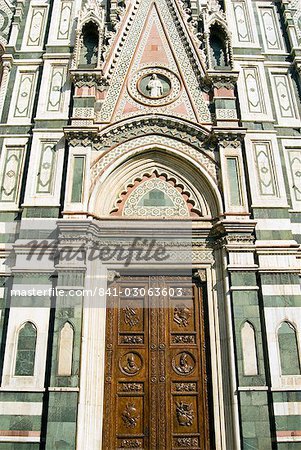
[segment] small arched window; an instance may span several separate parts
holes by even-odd
[[[300,375],[300,358],[298,348],[297,336],[296,331],[293,325],[289,322],[285,321],[281,325],[278,331],[278,340],[280,356],[281,370],[281,375]]]
[[[35,326],[32,322],[26,322],[20,329],[18,334],[17,349],[15,369],[15,376],[34,376],[35,357],[36,349],[37,334],[37,330]]]
[[[247,320],[243,326],[241,330],[242,347],[243,359],[243,365],[244,375],[251,376],[258,375],[258,370],[257,355],[256,346],[255,331],[253,326]]]
[[[97,26],[94,22],[90,22],[85,24],[82,31],[82,42],[80,55],[79,66],[94,68],[97,66],[98,57],[99,35]]]
[[[58,367],[58,376],[71,376],[72,374],[73,347],[74,335],[74,330],[72,326],[69,322],[66,322],[60,332],[59,339]]]
[[[215,24],[210,28],[210,42],[211,62],[213,69],[220,68],[225,68],[229,66],[229,59],[226,33],[224,31],[219,25]]]

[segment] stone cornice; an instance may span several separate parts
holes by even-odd
[[[204,144],[208,139],[209,142],[210,131],[201,126],[167,116],[149,116],[131,120],[125,121],[110,127],[108,127],[100,131],[98,127],[94,127],[83,129],[80,127],[66,127],[64,130],[66,136],[72,146],[80,145],[85,146],[91,145],[96,149],[103,150],[128,139],[147,134],[154,134],[171,136],[177,139],[181,139],[190,144],[199,147]]]
[[[107,78],[103,75],[102,71],[98,69],[94,70],[90,70],[88,71],[76,69],[70,70],[71,79],[76,87],[81,87],[85,86],[90,87],[95,87],[102,92],[108,88],[108,82]]]
[[[215,71],[217,70],[209,70],[211,71],[207,71],[207,76],[210,81],[213,88],[218,88],[216,89],[224,88],[233,90],[237,82],[239,74],[239,71],[224,70]]]

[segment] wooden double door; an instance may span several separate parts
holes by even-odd
[[[193,449],[211,450],[209,437],[205,338],[202,287],[195,284],[189,276],[123,276],[113,283],[107,296],[106,341],[105,384],[103,422],[103,449],[109,450],[124,449],[164,450]]]

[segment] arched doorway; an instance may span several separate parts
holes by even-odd
[[[231,429],[231,415],[224,412],[224,401],[231,407],[229,383],[229,367],[227,341],[220,342],[220,326],[224,332],[227,326],[224,302],[219,303],[224,296],[223,286],[216,279],[222,279],[223,262],[221,256],[213,250],[211,232],[222,210],[222,204],[217,183],[217,168],[209,151],[197,150],[186,142],[153,134],[135,138],[112,147],[94,159],[89,172],[90,193],[86,206],[89,215],[97,219],[85,233],[97,234],[97,246],[109,241],[126,246],[136,238],[153,237],[158,231],[158,242],[168,244],[174,259],[165,263],[149,260],[146,265],[138,264],[126,268],[115,260],[97,269],[94,261],[86,270],[94,273],[101,273],[102,280],[118,275],[113,282],[125,286],[132,277],[135,283],[152,288],[159,273],[164,288],[170,283],[169,274],[182,277],[180,283],[186,283],[190,291],[189,316],[193,318],[195,342],[179,344],[177,355],[170,356],[177,347],[171,343],[173,334],[178,326],[180,333],[187,334],[177,321],[177,315],[185,315],[186,307],[185,302],[178,302],[170,308],[171,299],[164,296],[167,304],[164,326],[166,341],[151,342],[148,330],[152,329],[152,300],[143,295],[143,322],[146,330],[128,329],[118,329],[121,319],[125,323],[124,310],[135,316],[140,314],[139,309],[131,300],[129,305],[108,308],[110,297],[104,311],[85,309],[82,360],[83,367],[91,367],[93,388],[80,388],[79,418],[84,424],[78,438],[78,449],[92,436],[96,446],[103,448],[156,448],[152,442],[165,442],[161,448],[183,448],[183,444],[223,449],[227,423]],[[156,398],[162,401],[161,410],[153,404],[155,431],[151,440],[150,424],[145,422],[144,417],[150,419],[149,406],[152,398],[147,389],[142,396],[139,390],[136,396],[146,400],[146,417],[137,409],[137,405],[129,400],[125,402],[124,397],[131,397],[131,392],[120,391],[119,387],[129,383],[138,384],[150,385],[150,358],[152,345],[159,347],[161,343],[165,349],[165,372],[166,382],[161,381],[163,394]],[[196,388],[177,380],[185,377],[174,370],[174,365],[192,366],[191,361],[184,350],[194,358],[197,369],[193,373],[188,383],[198,382],[200,387],[206,378],[215,402],[210,404],[210,390],[203,387],[196,391],[191,391],[177,402],[176,395],[180,398],[181,392],[171,390],[175,383],[184,383],[183,389]],[[131,334],[138,340],[133,345],[147,354],[145,369],[145,379],[136,383],[130,379],[127,383],[123,367],[138,366],[137,349],[128,346]],[[128,430],[124,423],[139,416],[143,420]],[[185,425],[181,417],[181,407],[185,414],[193,418],[193,425]],[[180,218],[175,205],[181,205],[184,199],[186,207],[184,217]],[[86,277],[88,289],[94,289],[97,279]],[[173,419],[162,428],[160,424],[160,417],[171,417],[173,413]],[[81,383],[86,387],[88,382],[87,371],[83,369]],[[123,397],[120,409],[117,401],[119,393]],[[159,320],[158,309],[154,308],[155,321]],[[165,436],[165,441],[158,435],[160,428]],[[119,289],[114,304],[120,302]],[[130,435],[139,428],[141,435]],[[117,419],[123,428],[116,430]],[[156,214],[159,209],[164,208],[164,214]],[[129,203],[136,205],[130,212]],[[186,255],[189,241],[189,261]],[[189,396],[195,396],[195,401],[189,401]],[[208,439],[214,434],[215,442]],[[91,362],[98,359],[98,366]],[[149,212],[141,214],[141,208]],[[91,423],[87,417],[95,417]],[[205,355],[201,356],[205,344]],[[228,431],[228,442],[232,439]],[[200,279],[191,276],[196,273]],[[173,213],[168,215],[166,208]],[[124,362],[121,358],[127,354]],[[115,367],[109,361],[114,361]]]
[[[109,287],[114,295],[107,298],[104,376],[104,394],[102,448],[107,449],[117,448],[172,449],[187,447],[211,449],[213,444],[213,414],[210,410],[211,392],[209,320],[206,277],[201,280],[195,277],[200,264],[192,264],[192,260],[184,262],[179,256],[172,269],[154,263],[125,270],[118,268],[118,276]],[[149,223],[164,230],[164,223],[180,230],[180,222],[185,221],[190,228],[190,240],[194,226],[202,228],[204,251],[214,217],[218,217],[219,205],[211,174],[204,175],[204,165],[197,169],[191,156],[182,154],[186,144],[165,146],[151,144],[135,147],[134,142],[131,151],[121,153],[115,148],[116,159],[107,156],[108,163],[92,186],[89,207],[97,217],[112,217],[112,223],[133,223],[137,229],[143,229]],[[182,287],[187,294],[180,298],[173,297],[175,286]],[[213,263],[208,256],[207,268]],[[179,241],[179,255],[183,249]],[[123,240],[124,234],[119,225],[120,232]],[[212,256],[212,249],[206,249]],[[159,295],[153,295],[156,288]]]

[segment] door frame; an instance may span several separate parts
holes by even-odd
[[[197,264],[192,264],[192,269],[203,271],[206,279],[208,312],[211,377],[212,383],[212,402],[215,446],[215,450],[236,450],[240,449],[239,438],[239,422],[237,401],[234,395],[236,382],[235,377],[234,354],[228,355],[234,349],[231,317],[229,313],[227,302],[227,282],[225,261],[220,261],[220,265],[215,261],[218,271],[211,263]],[[104,380],[105,340],[106,309],[104,304],[101,308],[97,307],[92,308],[84,306],[81,357],[80,384],[77,435],[77,450],[100,450],[102,446],[102,439]],[[94,261],[87,264],[87,273],[98,273],[98,276],[86,277],[85,289],[93,289],[100,286],[106,289],[108,280],[114,273],[122,270],[124,266],[120,264],[109,264],[105,266],[98,261]],[[165,269],[183,271],[184,264],[166,266]],[[158,264],[149,264],[149,270],[162,270]],[[226,366],[221,356],[223,352],[226,352],[228,362]],[[132,265],[131,270],[137,273],[142,266]]]

